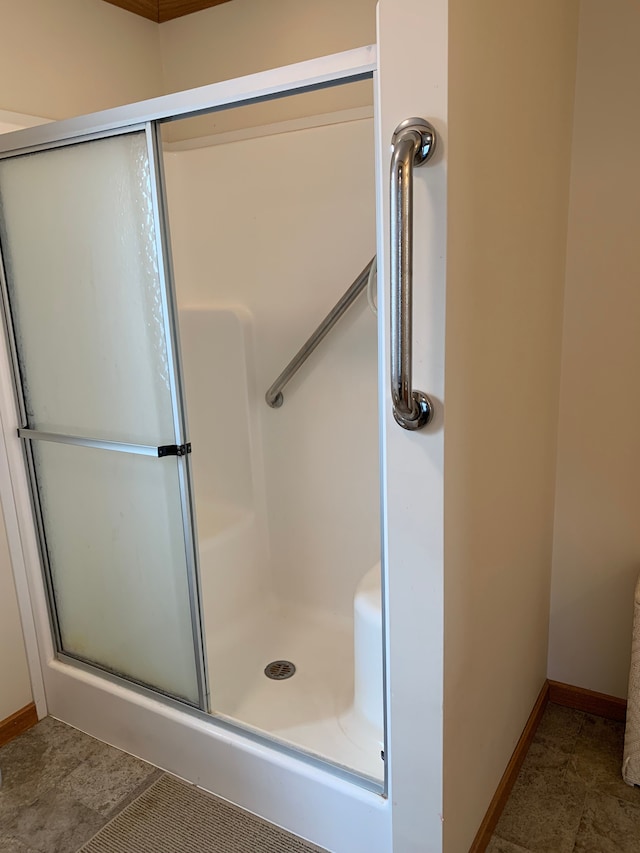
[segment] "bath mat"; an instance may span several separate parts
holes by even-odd
[[[327,853],[318,848],[238,808],[205,793],[190,785],[165,774],[101,830],[81,849],[80,853]]]

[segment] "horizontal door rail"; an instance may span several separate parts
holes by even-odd
[[[19,428],[17,432],[19,437],[23,439],[45,441],[112,451],[162,458],[168,456],[181,456],[191,452],[191,444],[177,445],[150,446],[86,438],[79,436],[61,434],[23,428]]]
[[[241,105],[259,103],[294,94],[308,92],[372,78],[377,66],[377,53],[375,44],[253,74],[106,110],[88,115],[48,123],[0,135],[0,157],[43,147],[51,147],[51,143],[69,141],[90,134],[100,134],[151,121],[165,122],[207,114]]]
[[[368,281],[370,272],[375,260],[375,255],[348,289],[319,325],[307,341],[291,360],[267,391],[265,397],[267,403],[270,407],[275,408],[281,407],[284,401],[283,390],[309,356],[353,303],[366,286]]]

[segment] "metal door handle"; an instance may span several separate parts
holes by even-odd
[[[419,430],[433,418],[433,405],[426,393],[412,388],[412,314],[413,232],[413,168],[427,162],[433,154],[436,144],[436,132],[431,124],[420,118],[408,118],[395,129],[392,140],[391,177],[390,181],[391,235],[391,385],[394,418],[401,427],[408,430]]]

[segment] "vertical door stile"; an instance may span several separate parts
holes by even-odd
[[[28,481],[30,486],[29,494],[34,523],[38,553],[40,558],[46,592],[46,600],[52,641],[56,652],[62,651],[62,642],[59,625],[59,620],[54,597],[44,523],[37,489],[33,487],[36,481],[31,441],[26,439],[21,445]],[[0,238],[0,301],[3,324],[13,382],[13,393],[19,428],[27,424],[26,407],[14,326],[11,314],[8,292],[6,269],[2,241]]]
[[[159,272],[162,284],[161,291],[164,301],[165,333],[176,438],[176,445],[190,444],[179,333],[179,329],[167,202],[161,128],[159,122],[150,122],[145,125],[151,171],[151,188]],[[195,658],[198,683],[200,711],[210,712],[210,695],[204,635],[205,628],[202,610],[201,591],[197,542],[197,527],[191,468],[191,453],[177,457],[179,482],[185,537],[185,550]],[[195,452],[204,452],[204,448],[197,448]]]

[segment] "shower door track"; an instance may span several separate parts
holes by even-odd
[[[0,136],[0,157],[32,153],[41,149],[71,143],[149,123],[164,123],[201,116],[238,107],[261,103],[296,94],[303,94],[372,78],[377,66],[375,44],[351,50],[189,90],[82,116],[27,128]]]

